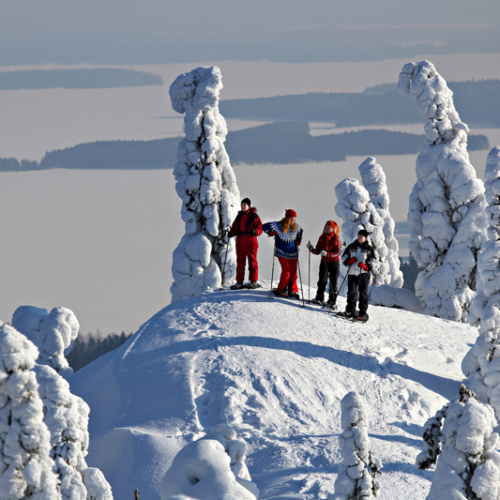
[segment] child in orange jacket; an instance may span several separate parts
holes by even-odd
[[[309,241],[307,247],[310,252],[316,255],[321,255],[317,293],[313,302],[323,305],[325,289],[328,280],[330,284],[328,306],[329,307],[336,309],[337,289],[337,284],[340,268],[340,257],[342,249],[341,241],[338,236],[339,228],[335,221],[329,220],[324,227],[323,233],[320,237],[315,247]]]

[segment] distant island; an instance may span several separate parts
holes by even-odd
[[[263,98],[224,100],[220,102],[220,112],[227,118],[261,121],[302,120],[309,122],[320,122],[333,123],[339,127],[424,123],[414,102],[410,98],[402,96],[398,93],[395,84],[384,84],[365,89],[363,93],[312,93],[297,95],[278,96]],[[448,86],[453,92],[455,106],[462,120],[469,125],[493,128],[500,127],[500,80],[480,80],[482,81],[449,82]]]
[[[163,85],[163,80],[159,75],[134,70],[115,68],[90,68],[88,69],[65,69],[43,70],[20,70],[0,72],[0,90],[25,90],[62,88],[69,89],[86,89],[132,87],[155,85]]]
[[[229,133],[226,142],[226,148],[233,165],[246,164],[280,164],[314,162],[333,162],[344,161],[347,156],[370,156],[415,154],[419,152],[425,139],[423,135],[372,129],[318,136],[310,136],[308,121],[289,121],[267,124]],[[145,141],[101,141],[83,144],[46,153],[40,162],[24,160],[20,161],[14,158],[0,158],[0,171],[23,171],[59,168],[78,169],[157,169],[172,168],[176,162],[178,145],[181,137]],[[482,150],[489,149],[488,138],[483,135],[469,135],[468,140],[468,150]]]

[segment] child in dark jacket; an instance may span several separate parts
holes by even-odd
[[[342,261],[345,266],[349,268],[348,273],[348,284],[347,305],[344,313],[338,313],[338,315],[348,318],[355,317],[355,319],[366,322],[369,318],[367,313],[368,307],[368,288],[370,280],[370,273],[373,269],[376,263],[376,258],[374,249],[367,241],[369,233],[363,229],[358,232],[357,240],[347,246],[342,256]],[[356,301],[359,293],[358,308],[358,312],[356,312]]]
[[[318,241],[315,247],[309,242],[307,246],[310,252],[316,255],[321,255],[317,293],[315,298],[312,302],[323,304],[326,287],[328,280],[330,284],[328,306],[336,310],[337,288],[337,284],[340,267],[341,243],[338,236],[339,228],[335,221],[328,220],[325,225],[323,232]]]

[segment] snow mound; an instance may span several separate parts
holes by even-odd
[[[262,498],[299,498],[306,500],[332,497],[342,458],[338,444],[341,427],[341,399],[353,390],[365,401],[366,418],[370,420],[370,449],[385,465],[380,477],[380,499],[407,498],[410,490],[412,500],[424,499],[430,488],[432,473],[417,470],[413,462],[422,449],[421,426],[457,393],[462,377],[460,362],[478,333],[473,327],[395,308],[369,306],[370,321],[364,325],[337,318],[314,306],[301,307],[300,301],[268,298],[269,292],[265,290],[215,291],[176,301],[152,317],[125,344],[74,374],[69,380],[72,392],[85,400],[91,408],[89,425],[90,445],[86,463],[103,471],[117,498],[130,498],[136,488],[147,500],[161,500],[161,482],[175,462],[183,471],[188,455],[195,454],[215,467],[226,479],[242,450],[233,455],[229,445],[241,438],[246,444],[244,463]],[[224,433],[226,441],[214,438],[222,433],[212,431],[221,424],[234,428],[235,436]],[[196,497],[190,490],[179,489],[175,494]],[[345,298],[339,297],[339,308],[345,307]],[[246,480],[242,467],[235,474]]]
[[[13,314],[12,325],[36,345],[40,352],[37,363],[50,366],[64,377],[70,376],[73,372],[65,357],[71,350],[74,341],[78,335],[80,326],[75,314],[69,309],[62,307],[53,308],[49,314],[47,310],[31,306],[19,306]]]
[[[378,305],[386,307],[399,308],[414,312],[421,312],[422,309],[420,301],[416,295],[409,290],[402,288],[398,288],[388,285],[383,285],[376,287],[369,287],[369,303],[373,305]]]
[[[243,460],[245,453],[246,443],[241,440],[234,440],[236,433],[229,425],[219,425],[210,433],[202,439],[189,444],[180,451],[174,459],[171,467],[163,479],[161,493],[162,500],[168,500],[180,494],[201,500],[218,500],[227,496],[243,500],[255,500],[260,495],[257,486],[252,481]]]

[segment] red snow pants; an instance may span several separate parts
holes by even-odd
[[[277,290],[279,292],[285,292],[289,283],[290,283],[292,288],[292,292],[298,293],[297,278],[297,269],[298,259],[287,259],[282,257],[278,257],[282,269],[279,284]]]
[[[252,283],[256,283],[258,280],[258,267],[257,254],[259,246],[257,237],[247,234],[237,235],[236,242],[237,268],[236,273],[236,283],[243,283],[245,274],[246,260],[248,257],[249,271],[249,278]]]

